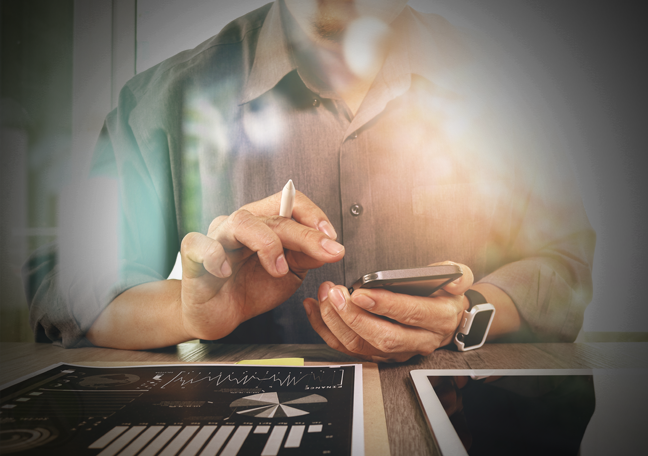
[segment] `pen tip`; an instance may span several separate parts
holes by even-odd
[[[289,179],[284,188],[284,189],[288,189],[290,190],[294,189],[294,185],[292,179]]]

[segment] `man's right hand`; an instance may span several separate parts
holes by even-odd
[[[211,224],[207,236],[200,233],[188,233],[182,241],[181,250],[183,273],[181,290],[182,324],[188,340],[198,338],[212,340],[219,339],[229,334],[242,322],[274,308],[290,297],[300,286],[308,271],[327,263],[337,262],[344,257],[344,247],[334,240],[337,236],[330,222],[322,210],[300,192],[297,191],[293,213],[294,220],[278,216],[281,197],[280,193],[247,205],[228,216],[217,217]]]

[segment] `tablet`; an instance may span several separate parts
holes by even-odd
[[[607,370],[591,369],[574,370],[562,369],[524,370],[413,370],[410,374],[416,394],[439,454],[443,456],[496,454],[501,455],[553,455],[641,454],[646,450],[640,438],[648,423],[645,412],[648,398],[644,384],[648,369]]]

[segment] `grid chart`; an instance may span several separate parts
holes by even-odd
[[[163,366],[116,368],[90,368],[63,364],[0,391],[0,454],[51,455],[85,454],[99,456],[216,456],[253,455],[270,456],[351,454],[351,444],[355,366],[283,367],[254,366]]]

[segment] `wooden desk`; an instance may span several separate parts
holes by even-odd
[[[392,456],[435,454],[434,446],[409,380],[409,371],[413,369],[508,369],[525,368],[529,369],[592,368],[610,369],[625,368],[648,368],[648,343],[588,343],[584,344],[489,344],[476,351],[461,353],[448,350],[440,350],[427,357],[417,357],[404,364],[380,364],[380,374],[390,448]],[[164,349],[145,351],[129,351],[95,348],[67,350],[47,344],[25,343],[0,343],[0,385],[58,362],[77,363],[102,361],[115,362],[140,362],[144,363],[161,362],[218,362],[280,357],[302,357],[308,362],[354,362],[354,359],[334,351],[323,345],[250,345],[184,344]]]

